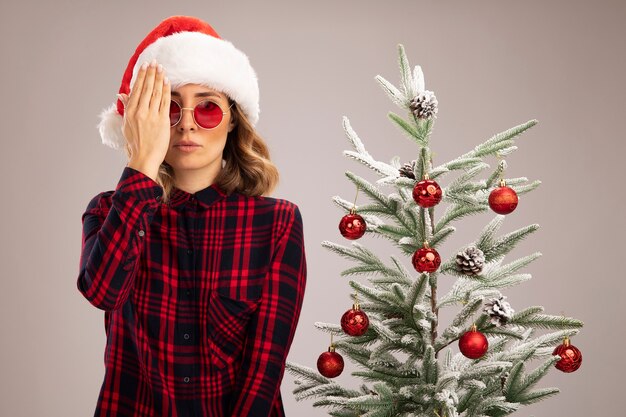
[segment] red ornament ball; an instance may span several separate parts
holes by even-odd
[[[340,232],[345,238],[353,240],[357,239],[363,236],[367,228],[366,223],[362,216],[353,212],[344,216],[343,216],[339,224],[339,228]]]
[[[367,330],[369,326],[369,319],[366,313],[360,309],[357,305],[354,305],[352,309],[349,310],[344,313],[341,319],[341,326],[345,333],[351,336],[360,336],[364,334]]]
[[[427,247],[422,247],[416,251],[413,255],[412,259],[412,263],[415,269],[420,273],[425,272],[433,272],[437,270],[441,263],[441,259],[439,253],[435,249]]]
[[[553,355],[558,355],[562,358],[555,363],[555,367],[563,372],[568,373],[574,372],[581,366],[582,362],[582,354],[580,350],[575,346],[570,344],[569,339],[566,339],[561,345],[557,346],[553,352]]]
[[[338,353],[334,351],[334,348],[330,347],[328,351],[321,353],[317,361],[317,368],[320,373],[324,376],[328,378],[332,378],[336,377],[342,373],[344,366],[344,361],[342,356]]]
[[[490,193],[489,198],[489,204],[492,210],[497,213],[506,215],[514,211],[518,204],[518,197],[516,192],[511,188],[507,186],[501,186],[496,188]]]
[[[428,208],[434,206],[440,202],[442,198],[442,191],[439,185],[433,180],[425,179],[418,182],[414,187],[412,195],[413,195],[413,198],[418,205],[424,208]]]
[[[471,359],[477,359],[483,356],[487,352],[488,348],[488,341],[485,335],[479,331],[478,331],[472,326],[472,330],[468,331],[462,335],[459,341],[459,348],[462,354],[467,357]]]

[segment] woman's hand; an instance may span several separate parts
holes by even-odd
[[[130,146],[131,152],[130,160],[127,166],[138,170],[156,180],[159,168],[165,157],[169,147],[170,137],[170,125],[169,112],[171,97],[171,87],[161,65],[157,65],[155,59],[148,67],[143,66],[138,70],[137,78],[129,96],[125,94],[119,94],[120,99],[124,105],[124,112],[123,133]]]

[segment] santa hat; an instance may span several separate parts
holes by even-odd
[[[139,45],[130,60],[123,76],[119,93],[129,94],[134,83],[139,69],[144,62],[150,63],[153,59],[163,65],[165,74],[169,78],[172,90],[180,86],[190,83],[201,84],[225,94],[237,103],[250,122],[254,126],[259,118],[259,93],[257,77],[249,62],[248,57],[229,42],[221,38],[209,24],[197,18],[189,16],[172,16],[167,18],[151,31]],[[124,107],[119,99],[101,112],[98,128],[102,139],[102,143],[115,149],[122,149],[126,142],[122,132]]]

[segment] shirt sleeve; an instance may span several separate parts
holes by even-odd
[[[285,230],[280,236],[274,251],[264,288],[260,306],[251,318],[240,373],[236,378],[237,382],[233,397],[232,417],[269,417],[273,404],[279,393],[280,385],[284,372],[286,359],[295,333],[303,301],[307,272],[301,213],[294,203]]]
[[[125,167],[115,190],[98,194],[91,200],[82,216],[82,246],[77,284],[78,289],[91,304],[100,309],[108,311],[121,307],[127,299],[138,268],[139,259],[146,237],[146,232],[151,221],[160,204],[163,190],[159,184],[143,173],[127,166]]]

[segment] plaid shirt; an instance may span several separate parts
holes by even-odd
[[[280,387],[287,355],[298,323],[306,282],[306,264],[301,213],[297,205],[286,200],[262,196],[250,197],[236,192],[228,195],[215,184],[192,194],[174,187],[169,205],[160,202],[163,191],[160,185],[139,171],[126,166],[115,190],[100,193],[91,200],[82,216],[82,248],[77,288],[92,305],[103,310],[107,340],[104,357],[105,373],[94,416],[154,417],[169,416],[222,416],[277,417],[284,416]]]

